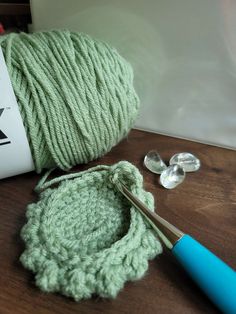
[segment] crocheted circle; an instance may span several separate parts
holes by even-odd
[[[56,181],[62,180],[57,188],[49,188],[42,192],[39,201],[28,206],[27,213],[28,222],[22,229],[21,235],[26,245],[26,249],[20,259],[24,266],[36,273],[36,285],[45,292],[60,292],[65,295],[72,297],[77,301],[83,298],[89,298],[93,293],[103,297],[115,297],[126,281],[139,279],[144,275],[148,267],[148,260],[161,253],[162,248],[160,243],[150,226],[141,215],[124,197],[115,187],[114,183],[118,178],[152,210],[154,206],[153,195],[143,190],[143,179],[137,168],[128,162],[120,162],[112,166],[99,166],[80,173],[63,176]],[[52,184],[56,182],[52,180]]]

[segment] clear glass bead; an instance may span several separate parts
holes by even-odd
[[[170,160],[170,165],[178,164],[179,165],[183,168],[185,172],[193,172],[199,170],[199,169],[201,165],[200,161],[197,157],[190,153],[184,152],[183,153],[179,153],[174,155]]]
[[[144,164],[147,168],[148,169],[152,172],[156,174],[161,174],[167,167],[166,165],[161,158],[157,151],[153,150],[148,152],[144,159]]]
[[[159,180],[161,185],[166,188],[168,189],[172,189],[176,187],[183,182],[185,177],[185,173],[183,169],[180,165],[175,164],[170,166],[167,169],[162,172]]]

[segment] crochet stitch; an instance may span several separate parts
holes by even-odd
[[[74,165],[88,162],[105,154],[124,137],[126,136],[133,125],[137,115],[139,106],[139,101],[133,86],[133,72],[129,63],[119,55],[117,51],[107,44],[80,33],[56,30],[47,32],[38,32],[31,34],[19,33],[0,36],[0,43],[17,100],[29,142],[35,166],[37,172],[41,172],[43,168],[51,168],[56,166],[64,170],[68,170]]]
[[[98,166],[83,172],[70,174],[45,182],[48,174],[40,180],[36,191],[41,192],[39,201],[28,206],[26,215],[28,220],[21,233],[22,238],[25,242],[26,248],[20,259],[24,266],[36,273],[36,285],[45,292],[59,292],[67,296],[73,297],[77,301],[84,298],[89,298],[94,294],[104,297],[110,297],[114,298],[127,280],[137,280],[144,275],[148,267],[148,260],[153,258],[162,252],[161,244],[154,234],[152,229],[142,216],[124,197],[115,187],[114,183],[118,178],[142,201],[153,211],[154,201],[152,194],[143,190],[143,180],[142,176],[136,167],[128,162],[123,161],[111,166]],[[52,187],[55,183],[58,187]]]

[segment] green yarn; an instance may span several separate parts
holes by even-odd
[[[38,192],[42,191],[38,202],[27,206],[27,224],[22,228],[21,236],[25,242],[26,248],[20,259],[24,266],[36,273],[36,285],[45,292],[59,292],[67,296],[73,297],[77,301],[84,298],[89,298],[94,294],[104,297],[115,297],[127,280],[137,280],[144,275],[148,267],[148,260],[161,253],[162,249],[161,245],[150,226],[143,217],[122,195],[111,182],[115,182],[118,178],[127,185],[130,190],[153,210],[154,206],[153,195],[143,190],[143,179],[137,168],[128,162],[120,162],[112,166],[98,166],[83,172],[65,175],[45,183],[48,174],[40,181],[37,188]],[[51,187],[58,183],[57,187]]]
[[[68,31],[52,31],[29,34],[11,34],[0,38],[0,44],[3,51],[13,87],[15,92],[27,134],[36,170],[40,172],[43,168],[49,168],[57,166],[65,171],[76,164],[85,163],[103,155],[107,152],[125,136],[133,125],[138,110],[139,102],[133,86],[133,74],[131,66],[119,55],[115,49],[104,43],[93,39],[86,35]]]

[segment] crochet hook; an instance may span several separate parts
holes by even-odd
[[[223,313],[232,314],[236,314],[236,272],[210,251],[189,235],[185,234],[157,214],[153,212],[142,202],[134,195],[133,195],[123,183],[118,180],[115,184],[119,191],[146,217],[149,222],[156,230],[167,238],[169,242],[168,247],[182,266],[192,278],[211,300]]]

